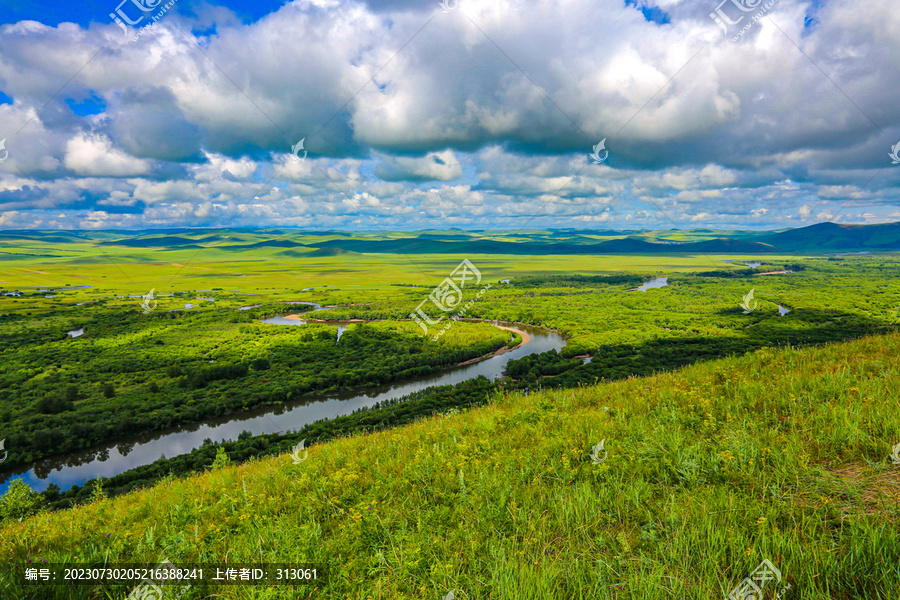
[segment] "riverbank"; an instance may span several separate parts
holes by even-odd
[[[521,342],[513,346],[505,346],[491,353],[462,362],[455,366],[459,367],[477,363],[506,353],[519,348],[531,342],[531,337],[526,331],[510,327],[503,326],[492,323],[493,326],[503,330],[509,331],[518,334],[521,338]]]
[[[216,444],[238,439],[245,431],[256,436],[296,430],[314,422],[332,419],[381,403],[408,396],[429,387],[453,385],[482,376],[494,381],[502,378],[508,362],[525,356],[563,348],[567,341],[558,333],[518,324],[506,324],[498,327],[515,331],[520,337],[524,332],[529,343],[519,343],[510,349],[505,345],[498,351],[479,356],[477,364],[450,365],[428,374],[369,387],[358,387],[306,394],[286,402],[260,404],[252,408],[137,435],[114,439],[91,448],[40,459],[8,470],[0,481],[0,495],[12,480],[21,478],[33,489],[40,491],[52,483],[65,490],[96,477],[110,478],[129,470],[145,467],[150,480],[164,467],[149,468],[159,456],[183,455],[201,447],[207,439]]]
[[[510,331],[519,334],[522,339],[521,345],[528,344],[531,340],[531,336],[526,332],[522,330],[511,327],[508,327],[494,324],[494,326],[500,329]]]
[[[479,322],[488,323],[499,329],[509,331],[517,334],[522,338],[522,342],[511,348],[507,347],[474,359],[460,363],[458,366],[469,364],[479,361],[523,345],[528,344],[531,340],[530,334],[523,330],[498,324],[494,321],[486,319],[459,319],[460,321],[469,322]],[[326,320],[322,319],[304,318],[303,314],[298,313],[280,317],[287,320],[296,321],[302,321],[307,323],[330,324],[338,325],[348,323],[370,323],[387,321],[384,319],[367,320],[359,319]],[[328,309],[339,308],[344,308],[345,306],[324,307]]]
[[[461,321],[473,323],[488,323],[499,329],[512,332],[520,336],[521,342],[513,346],[504,346],[492,352],[452,365],[445,367],[444,370],[471,365],[500,355],[521,347],[531,342],[532,338],[528,332],[522,329],[501,325],[493,321],[485,319],[458,319]],[[329,324],[340,326],[345,324],[360,323],[371,323],[384,321],[383,319],[369,320],[358,319],[340,320],[333,321],[329,320],[304,318],[304,314],[293,314],[281,317],[286,320],[306,323]]]
[[[354,319],[334,321],[319,319],[304,318],[302,314],[294,314],[281,317],[287,320],[296,321],[302,321],[306,323],[312,323],[327,324],[331,323],[336,325],[346,323],[356,323],[377,322],[375,321],[367,321],[360,319]]]

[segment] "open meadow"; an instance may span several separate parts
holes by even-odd
[[[900,473],[887,456],[900,440],[897,388],[898,258],[892,254],[835,256],[691,254],[578,256],[338,253],[333,256],[287,256],[244,233],[207,247],[133,247],[144,238],[118,238],[132,245],[58,241],[5,254],[0,306],[2,420],[6,451],[0,554],[16,561],[145,563],[161,553],[176,564],[267,562],[317,564],[326,578],[290,592],[307,598],[439,598],[454,590],[457,598],[706,598],[724,595],[764,558],[777,565],[797,597],[895,599],[900,576],[878,565],[897,564]],[[461,319],[419,324],[415,313],[440,279],[465,260],[472,278],[456,302],[470,301]],[[524,329],[551,332],[561,341],[549,351],[510,355],[499,378],[487,372],[446,379],[472,359],[528,349],[534,341]],[[172,432],[239,420],[250,413],[273,422],[263,429],[186,443]],[[376,404],[309,417],[292,428],[277,416],[370,393],[385,390]],[[41,598],[116,598],[121,586],[42,587]],[[276,588],[215,587],[224,598],[282,598],[286,591]],[[9,572],[3,598],[36,598]],[[389,386],[422,380],[401,399]],[[192,586],[188,599],[214,593],[205,584]]]

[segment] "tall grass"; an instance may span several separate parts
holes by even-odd
[[[306,461],[296,465],[288,455],[165,482],[151,489],[65,511],[6,523],[0,529],[0,558],[19,564],[42,557],[54,562],[156,562],[164,555],[176,564],[214,562],[318,563],[328,574],[318,586],[294,589],[232,586],[213,589],[218,598],[440,599],[453,589],[456,599],[722,599],[765,558],[781,569],[783,580],[766,588],[766,598],[790,584],[785,599],[898,600],[900,594],[900,470],[887,456],[900,440],[900,336],[894,334],[816,349],[761,350],[751,355],[692,366],[678,372],[576,389],[496,397],[489,406],[457,414],[437,415],[405,427],[313,446]],[[85,587],[53,587],[46,600],[123,597]],[[2,598],[33,597],[9,580],[0,587]],[[590,459],[591,448],[603,438],[608,456],[598,465]]]

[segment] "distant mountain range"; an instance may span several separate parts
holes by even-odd
[[[342,239],[316,243],[318,248],[333,248],[362,253],[407,253],[412,254],[435,253],[511,254],[532,255],[599,254],[719,253],[736,253],[747,254],[844,252],[900,250],[900,223],[869,225],[840,225],[832,223],[823,223],[807,227],[777,232],[740,232],[733,237],[723,235],[708,240],[688,242],[666,242],[650,241],[640,236],[632,235],[619,239],[592,241],[587,238],[577,241],[571,241],[574,232],[568,231],[566,236],[570,241],[556,243],[550,240],[522,242],[489,240],[463,236],[440,236],[432,234],[423,234],[416,238],[376,240]]]
[[[641,254],[703,253],[752,255],[900,251],[900,223],[865,225],[842,225],[831,223],[821,223],[807,227],[775,231],[718,231],[707,229],[652,231],[581,230],[572,229],[518,231],[463,231],[391,232],[387,233],[322,231],[291,229],[195,229],[127,231],[0,231],[0,241],[14,246],[23,243],[62,244],[71,243],[173,251],[214,247],[223,251],[238,253],[267,249],[278,250],[285,257],[324,257],[347,253],[562,255]]]

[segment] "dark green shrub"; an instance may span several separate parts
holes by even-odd
[[[35,513],[41,504],[41,499],[39,494],[35,492],[21,479],[15,479],[10,485],[5,495],[0,500],[0,519],[21,519]]]

